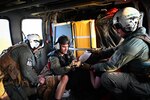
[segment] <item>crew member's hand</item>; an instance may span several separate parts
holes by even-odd
[[[80,67],[81,63],[81,61],[76,61],[74,59],[70,65],[72,68],[79,67]]]
[[[80,67],[81,65],[81,61],[75,61],[75,63],[76,67]]]
[[[71,66],[69,67],[75,66],[75,61],[73,60],[69,66]]]

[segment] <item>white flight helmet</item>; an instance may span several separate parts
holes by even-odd
[[[120,27],[123,31],[128,32],[133,32],[137,29],[141,15],[139,11],[136,9],[132,7],[127,7],[123,9],[118,11],[113,18],[113,25],[117,28],[119,29]]]
[[[27,40],[31,48],[34,49],[38,48],[41,44],[41,39],[39,35],[37,34],[28,34],[27,36]]]

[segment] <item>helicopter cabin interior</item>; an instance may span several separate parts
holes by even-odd
[[[147,33],[150,33],[150,0],[1,0],[0,3],[0,53],[5,49],[9,48],[8,47],[26,39],[27,34],[39,34],[43,42],[43,46],[39,51],[37,55],[37,66],[39,73],[47,62],[47,54],[55,48],[54,44],[57,40],[59,36],[63,35],[67,35],[71,41],[69,49],[73,51],[75,56],[77,58],[84,53],[87,49],[96,48],[107,48],[116,46],[120,41],[121,39],[111,27],[111,20],[116,11],[124,7],[130,6],[134,7],[138,9],[142,12],[144,16],[142,21],[143,23],[142,25],[147,28]]]

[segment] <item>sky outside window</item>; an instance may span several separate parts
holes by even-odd
[[[40,39],[44,38],[42,36],[42,19],[23,19],[22,22],[22,31],[26,37],[28,34],[37,34],[42,38]],[[23,38],[25,39],[24,35]]]
[[[10,34],[10,32],[9,21],[6,19],[0,19],[0,53],[5,49],[6,49],[12,45]]]

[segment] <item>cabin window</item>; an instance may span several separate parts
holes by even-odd
[[[38,34],[41,38],[42,39],[43,39],[42,34],[42,19],[23,19],[22,22],[22,29],[23,35],[23,39],[26,39],[26,36],[29,34]]]
[[[6,49],[11,46],[12,46],[11,36],[10,35],[10,31],[9,20],[5,19],[0,19],[0,44],[1,42],[0,47],[0,53],[5,49]]]
[[[70,47],[73,47],[73,39],[72,32],[71,23],[70,22],[66,22],[64,23],[59,23],[53,24],[53,26],[54,38],[53,36],[54,40],[53,43],[55,43],[58,39],[60,36],[65,35],[69,37],[71,44],[70,42]]]

